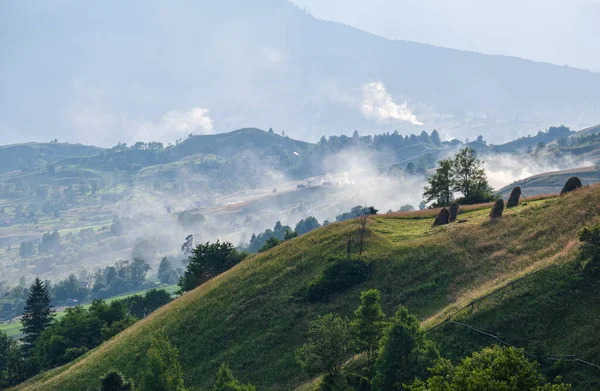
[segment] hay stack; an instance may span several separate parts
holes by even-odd
[[[433,227],[444,225],[447,225],[449,222],[450,213],[446,208],[442,208],[439,213],[434,222]]]
[[[493,207],[489,216],[491,220],[502,218],[502,216],[504,208],[504,203],[503,199],[499,199],[501,200],[497,200]]]
[[[520,187],[515,187],[512,191],[506,205],[507,208],[510,208],[518,206],[522,191]]]
[[[580,188],[583,186],[581,180],[577,177],[571,177],[565,184],[560,194],[561,196]]]
[[[453,202],[450,206],[450,211],[449,222],[453,222],[456,221],[458,212],[459,210],[459,205],[455,202]]]

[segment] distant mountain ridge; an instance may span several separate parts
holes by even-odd
[[[512,139],[526,131],[560,123],[579,128],[595,122],[600,108],[600,74],[510,57],[485,55],[402,41],[387,40],[341,24],[318,20],[285,0],[197,2],[170,2],[168,7],[156,0],[124,3],[113,0],[83,7],[73,0],[63,1],[49,9],[43,0],[30,1],[26,8],[14,0],[7,2],[0,21],[5,27],[5,41],[25,39],[19,46],[7,46],[6,55],[12,61],[0,64],[0,83],[13,94],[0,98],[0,129],[10,130],[4,134],[28,135],[30,139],[51,137],[104,145],[117,138],[130,143],[146,132],[163,137],[173,112],[183,117],[193,108],[205,108],[213,123],[211,132],[239,128],[251,123],[263,128],[284,129],[289,136],[316,141],[323,135],[340,134],[358,129],[362,134],[388,131],[417,132],[421,127],[403,119],[461,138],[483,135],[495,143]],[[38,115],[31,115],[24,107],[39,107]],[[31,58],[45,58],[42,63]]]

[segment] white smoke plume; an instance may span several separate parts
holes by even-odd
[[[363,98],[361,105],[361,112],[369,119],[374,119],[380,122],[405,121],[415,125],[423,125],[411,111],[406,102],[401,104],[396,103],[392,97],[387,91],[383,83],[379,82],[371,82],[364,85],[362,90]]]

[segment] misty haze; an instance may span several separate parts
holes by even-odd
[[[139,1],[87,3],[7,0],[0,5],[0,291],[0,390],[376,390],[596,390],[600,380],[599,348],[595,331],[600,326],[599,289],[600,257],[600,62],[597,37],[600,5],[596,0],[494,5],[461,0],[451,6],[430,1],[304,0]]]

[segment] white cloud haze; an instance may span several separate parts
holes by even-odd
[[[380,122],[405,121],[415,125],[423,125],[409,109],[406,102],[400,104],[396,103],[392,97],[387,91],[382,82],[371,82],[363,85],[363,99],[361,105],[361,110],[368,119],[375,119]]]

